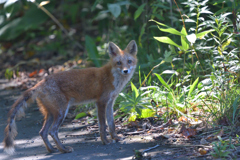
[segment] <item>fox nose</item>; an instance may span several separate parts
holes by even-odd
[[[126,75],[128,72],[128,70],[123,70],[123,71]]]

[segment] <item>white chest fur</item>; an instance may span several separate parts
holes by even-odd
[[[111,94],[113,97],[117,97],[120,92],[121,92],[124,87],[128,82],[131,78],[133,74],[134,71],[133,70],[130,74],[126,75],[122,75],[121,73],[114,71],[112,71],[114,79],[113,84],[115,89],[113,90]]]

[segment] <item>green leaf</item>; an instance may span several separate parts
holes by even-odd
[[[87,116],[87,113],[83,112],[82,112],[78,114],[77,114],[75,118],[76,119],[77,119]]]
[[[145,2],[144,4],[143,4],[135,11],[134,16],[134,20],[136,20],[141,14],[144,10],[144,8],[146,4]]]
[[[207,34],[216,30],[212,29],[209,29],[211,30],[204,31],[197,34],[196,37],[201,39],[202,38]]]
[[[93,12],[95,9],[97,5],[98,4],[103,0],[95,0],[95,1],[91,8],[91,12]]]
[[[175,35],[184,36],[186,36],[184,34],[180,32],[173,28],[168,28],[166,29],[160,28],[158,29],[164,32],[170,33]]]
[[[186,38],[184,37],[187,36],[187,33],[185,28],[183,27],[181,31],[181,33],[185,35],[185,36],[182,36],[181,37],[181,43],[184,50],[187,51],[189,48],[189,46],[187,42],[186,43]]]
[[[135,85],[131,82],[131,86],[132,90],[135,94],[135,97],[138,97],[139,95],[139,93]]]
[[[199,76],[190,87],[190,89],[188,93],[188,97],[190,97],[193,91],[196,87],[199,79]]]
[[[155,115],[155,111],[151,109],[142,109],[141,112],[141,117],[139,114],[138,118],[144,118],[153,117]]]
[[[139,46],[142,47],[141,38],[142,36],[145,32],[145,28],[147,23],[143,23],[145,24],[142,26],[139,38]]]
[[[97,67],[100,67],[101,65],[98,59],[99,58],[99,54],[98,53],[97,48],[94,41],[90,36],[86,35],[85,38],[85,46],[88,53],[89,57],[94,63]]]
[[[222,50],[224,51],[226,46],[227,46],[231,43],[232,39],[230,38],[225,42],[224,42],[222,46]]]
[[[177,47],[182,50],[184,49],[182,48],[184,47],[180,46],[174,42],[168,37],[155,37],[153,38],[163,43],[165,43],[176,46]]]
[[[108,8],[109,10],[116,19],[120,14],[121,12],[121,8],[119,4],[108,4]]]
[[[128,121],[131,121],[129,122],[134,121],[135,121],[137,117],[137,115],[132,113],[129,118]]]
[[[148,21],[152,21],[158,24],[159,25],[164,26],[170,28],[172,28],[162,23],[156,21],[152,19]]]
[[[155,73],[155,74],[159,80],[162,84],[164,86],[169,90],[171,90],[170,86],[168,85],[160,75]]]

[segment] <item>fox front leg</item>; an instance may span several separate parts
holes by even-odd
[[[115,129],[115,125],[113,111],[113,107],[115,100],[115,98],[112,99],[112,97],[108,102],[107,104],[106,113],[107,120],[108,124],[111,137],[111,138],[117,142],[121,140],[122,140],[122,138],[118,136],[117,135]]]
[[[107,140],[106,127],[106,104],[107,103],[98,101],[97,104],[98,115],[99,129],[101,140],[103,144],[108,144],[110,143],[108,139]]]

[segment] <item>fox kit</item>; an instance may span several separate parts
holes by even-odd
[[[47,76],[33,87],[24,92],[20,98],[12,105],[12,108],[9,113],[8,124],[5,129],[4,150],[9,154],[14,154],[14,139],[17,134],[15,122],[15,116],[24,116],[24,110],[31,101],[36,99],[38,105],[45,119],[43,126],[39,133],[43,140],[46,147],[49,152],[54,152],[58,150],[63,153],[72,152],[73,148],[63,145],[60,141],[58,135],[58,130],[65,118],[71,105],[91,102],[95,102],[98,110],[99,129],[101,140],[103,144],[109,144],[110,142],[106,136],[106,119],[108,124],[111,138],[116,141],[120,140],[115,131],[115,126],[113,114],[113,108],[114,102],[118,95],[133,75],[137,62],[137,47],[136,43],[133,39],[127,46],[125,50],[121,50],[117,45],[112,42],[109,43],[109,51],[110,61],[104,66],[100,68],[91,68],[66,71]],[[56,149],[51,145],[48,139],[48,134],[52,137],[58,149]]]

